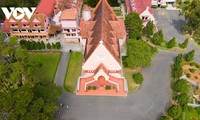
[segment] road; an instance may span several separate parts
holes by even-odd
[[[130,94],[126,97],[108,97],[86,96],[77,96],[71,93],[64,91],[58,103],[63,103],[65,106],[57,111],[55,117],[56,120],[158,120],[161,115],[163,115],[168,107],[170,99],[170,66],[174,58],[180,52],[173,52],[160,50],[158,54],[153,58],[152,65],[141,70],[144,77],[144,81],[142,85],[139,90],[132,94]],[[166,11],[167,13],[162,16],[155,16],[158,21],[158,27],[163,29],[166,39],[170,39],[173,37],[177,37],[177,41],[181,43],[181,42],[185,41],[183,37],[179,32],[179,28],[181,28],[183,24],[178,24],[181,26],[166,25],[170,23],[165,22],[170,21],[172,17],[175,21],[179,21],[180,17],[179,19],[177,12],[173,13],[171,10],[170,12]],[[199,49],[194,45],[190,42],[188,48],[189,50],[196,49],[196,52],[195,61],[200,62],[198,54],[200,53]],[[66,105],[69,105],[69,108],[66,108]],[[163,20],[163,16],[165,17],[164,22]]]

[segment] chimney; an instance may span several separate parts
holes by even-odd
[[[91,18],[91,8],[88,6],[84,6],[83,12],[82,15],[83,13],[82,17],[83,15],[83,20],[86,21],[90,20]]]

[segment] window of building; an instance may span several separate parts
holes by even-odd
[[[23,31],[27,31],[24,29],[20,30]]]
[[[15,24],[11,24],[11,26],[15,26]]]
[[[64,31],[70,32],[70,30],[68,29],[64,29]]]
[[[41,29],[41,31],[44,31],[44,29]]]
[[[66,36],[70,36],[70,34],[66,34]]]
[[[77,29],[72,29],[72,32],[75,32],[76,30]]]
[[[22,25],[25,27],[28,25],[24,24]]]
[[[76,34],[72,34],[72,36],[76,36]]]
[[[19,31],[17,29],[13,29],[13,31]]]

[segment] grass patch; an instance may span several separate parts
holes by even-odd
[[[128,68],[123,68],[125,78],[126,78],[128,85],[128,89],[130,94],[131,93],[137,90],[139,87],[135,82],[135,80],[133,78],[133,74],[138,72],[140,70],[135,69],[135,70]]]
[[[39,68],[36,73],[36,75],[40,81],[46,83],[53,82],[55,74],[57,69],[61,54],[60,52],[29,52],[29,61],[35,63],[39,64],[40,67]]]
[[[75,52],[71,53],[68,66],[66,73],[64,84],[65,89],[69,92],[73,92],[75,88],[77,81],[78,78],[81,74],[81,70],[83,57],[82,53],[78,52]]]
[[[113,10],[117,17],[118,16],[122,16],[122,14],[121,9],[115,9],[117,10]]]

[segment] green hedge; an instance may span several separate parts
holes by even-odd
[[[32,50],[38,50],[45,49],[47,47],[49,49],[60,49],[61,47],[61,46],[60,42],[52,43],[53,44],[49,43],[46,45],[45,44],[43,41],[39,42],[41,41],[35,42],[37,41],[32,41],[22,40],[21,39],[20,44],[23,49]]]

